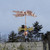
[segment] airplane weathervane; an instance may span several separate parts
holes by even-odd
[[[17,14],[12,14],[17,17],[21,17],[25,16],[25,28],[23,29],[24,28],[19,28],[19,31],[24,30],[24,32],[25,30],[24,35],[27,35],[27,32],[25,31],[30,30],[30,31],[34,29],[32,27],[27,29],[26,24],[26,16],[30,16],[37,17],[34,13],[31,12],[33,11],[28,10],[27,11],[23,12],[25,11],[12,11],[16,13]]]

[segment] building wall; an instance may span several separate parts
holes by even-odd
[[[27,43],[23,42],[24,43],[20,43],[24,46],[25,50],[30,50],[28,49],[33,50],[43,50],[43,43],[41,42],[25,42]]]
[[[19,42],[17,43],[0,43],[0,50],[20,50],[18,48],[21,44],[25,50],[43,50],[43,43],[41,42]],[[47,45],[47,50],[48,50],[48,46]]]

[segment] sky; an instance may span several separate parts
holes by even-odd
[[[20,11],[25,11],[30,10],[34,13],[35,11],[35,13],[37,16],[38,17],[27,16],[27,26],[29,27],[30,26],[31,27],[34,22],[38,21],[40,25],[44,26],[43,27],[41,31],[41,32],[45,32],[44,33],[48,31],[50,31],[50,0],[0,0],[0,33],[4,34],[8,34],[12,31],[18,32],[18,28],[22,26],[21,25],[25,24],[25,15],[24,17],[20,17],[16,18],[17,17],[13,16],[14,12],[13,14],[13,10]]]

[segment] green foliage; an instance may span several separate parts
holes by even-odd
[[[17,37],[20,37],[19,40],[21,39],[22,40],[21,38],[21,37],[26,40],[24,40],[23,41],[27,42],[25,41],[27,40],[28,42],[32,42],[33,40],[38,40],[38,36],[39,38],[40,36],[39,31],[41,31],[42,27],[42,25],[38,25],[40,24],[36,21],[33,25],[33,29],[34,28],[32,31],[26,30],[28,31],[27,38],[27,39],[24,38],[26,37],[23,35],[24,31],[21,31],[17,34],[22,35]],[[35,36],[36,37],[33,36],[34,34]],[[33,39],[34,37],[35,39]],[[20,40],[20,42],[21,42],[21,41]],[[37,38],[37,39],[36,39],[36,38]]]
[[[42,28],[42,25],[39,25],[39,22],[36,21],[33,25],[33,28],[35,28],[31,31],[27,30],[28,34],[27,35],[27,40],[23,34],[25,32],[23,30],[18,32],[18,36],[16,36],[16,34],[14,32],[13,30],[9,36],[9,40],[7,41],[12,42],[26,42],[26,40],[29,42],[35,41],[36,40],[37,41],[40,36],[39,30],[40,32]],[[22,26],[22,28],[23,28],[23,27]],[[34,35],[36,36],[33,36]]]
[[[42,25],[38,25],[40,24],[36,21],[37,22],[33,24],[34,30],[37,34],[42,28]]]
[[[36,21],[33,25],[34,30],[28,32],[30,33],[26,36],[31,39],[32,38],[31,42],[33,40],[34,41],[38,41],[38,38],[40,38],[40,33],[38,32],[42,29],[42,25],[38,25],[40,24]]]
[[[14,31],[12,31],[8,38],[9,38],[8,42],[16,42],[17,40],[16,33],[15,35]]]

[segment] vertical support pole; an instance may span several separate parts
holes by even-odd
[[[25,16],[25,27],[26,25],[26,14]]]
[[[26,30],[26,14],[25,16],[25,32]]]

